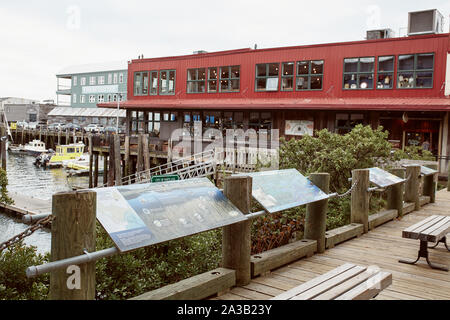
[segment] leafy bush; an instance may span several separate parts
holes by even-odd
[[[23,242],[19,242],[14,245],[0,252],[0,299],[7,300],[38,300],[47,298],[49,287],[49,273],[34,279],[28,279],[24,270],[30,266],[43,264],[48,262],[50,257],[49,254],[43,255],[37,253],[36,247],[32,246],[25,246]]]
[[[0,201],[1,203],[10,204],[8,205],[14,204],[14,201],[9,197],[7,189],[8,181],[7,175],[6,171],[0,168]]]
[[[430,151],[422,149],[420,146],[408,146],[403,150],[396,150],[394,154],[393,155],[394,160],[407,159],[415,160],[434,161],[436,160],[432,153]]]

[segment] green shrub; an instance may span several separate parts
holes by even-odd
[[[14,245],[0,252],[0,300],[39,300],[47,298],[49,287],[49,273],[33,279],[27,279],[25,272],[26,268],[35,265],[40,265],[49,261],[49,254],[45,255],[38,254],[35,246],[25,246],[23,242],[19,242]]]
[[[422,149],[420,146],[408,146],[403,150],[396,150],[393,156],[394,160],[407,159],[415,160],[434,161],[436,160],[432,153],[430,151]]]
[[[0,201],[1,203],[10,204],[8,205],[14,204],[14,201],[9,197],[7,189],[8,181],[7,175],[6,171],[0,168]]]

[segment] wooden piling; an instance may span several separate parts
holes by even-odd
[[[368,226],[369,204],[369,194],[368,190],[369,186],[369,169],[358,169],[352,171],[352,181],[357,184],[353,189],[351,195],[351,223],[359,223],[363,224],[364,233],[368,233]]]
[[[430,203],[435,203],[436,199],[437,179],[437,173],[432,175],[426,176],[424,178],[423,191],[423,195],[431,197],[430,198]],[[430,165],[425,165],[425,166],[434,170],[438,170],[438,168],[437,164],[428,164]]]
[[[114,138],[111,134],[108,138],[109,142],[109,158],[108,165],[109,163],[108,176],[108,186],[114,186],[115,182],[114,180],[115,174],[115,165],[114,154],[115,156],[114,149]]]
[[[96,193],[91,191],[78,191],[76,192],[64,192],[53,195],[52,206],[52,213],[55,218],[52,223],[51,244],[51,261],[56,261],[84,254],[85,249],[89,252],[95,251],[96,228]],[[49,298],[52,300],[94,300],[95,296],[95,262],[91,262],[75,266],[70,266],[67,268],[52,271],[50,275],[50,291]]]
[[[328,199],[323,200],[312,203],[306,205],[305,231],[304,236],[305,239],[317,240],[317,252],[322,254],[325,250],[325,246],[326,221],[328,205]],[[330,175],[329,173],[314,173],[309,176],[309,180],[315,185],[327,194],[329,193]]]
[[[242,222],[223,227],[222,242],[222,264],[224,268],[233,269],[236,271],[236,286],[242,286],[247,285],[251,279],[251,267],[250,263],[251,247],[251,220]],[[249,214],[251,207],[251,203],[252,177],[226,177],[224,184],[224,194],[239,210],[245,214]]]
[[[108,181],[108,154],[103,154],[103,185],[106,186]]]
[[[420,208],[419,193],[419,184],[420,166],[416,165],[411,165],[413,166],[407,166],[406,169],[406,177],[409,179],[406,181],[405,190],[405,201],[408,202],[414,203],[415,209],[415,210],[419,210]]]
[[[149,136],[148,134],[144,134],[142,139],[143,147],[144,168],[146,170],[150,170],[151,166],[150,167],[150,162],[149,143]]]
[[[403,195],[404,183],[400,183],[390,186],[387,193],[387,209],[395,209],[398,213],[398,217],[403,217]],[[396,168],[389,171],[393,174],[403,179],[405,178],[405,174],[406,168]]]
[[[136,167],[137,172],[142,172],[144,168],[143,157],[143,136],[144,135],[140,134],[138,136],[138,143],[137,162],[137,169]]]
[[[124,145],[125,149],[124,160],[124,175],[125,177],[130,175],[130,138],[129,136],[125,136],[125,140]]]
[[[7,169],[7,153],[6,146],[8,138],[6,128],[5,126],[1,126],[0,136],[1,140],[1,161],[2,169],[6,171]]]
[[[94,181],[93,183],[95,188],[98,187],[98,183],[99,167],[99,155],[100,154],[96,153],[94,155]]]
[[[120,136],[116,134],[114,136],[113,134],[114,144],[114,155],[115,181],[115,185],[119,186],[122,185],[121,159],[120,140]]]
[[[92,139],[92,135],[89,135],[88,141],[89,155],[89,188],[92,188],[93,186],[93,148]]]

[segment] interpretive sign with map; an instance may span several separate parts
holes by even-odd
[[[108,233],[118,248],[122,252],[190,235],[246,220],[245,216],[206,178],[199,178],[186,180],[142,184],[94,189],[97,193],[97,219]]]
[[[288,170],[265,171],[261,172],[237,174],[233,176],[248,176],[252,177],[252,196],[263,206],[265,210],[271,213],[277,212],[309,203],[326,199],[330,196],[326,194],[295,169],[286,169]]]
[[[369,168],[369,181],[374,184],[378,187],[383,188],[400,183],[405,181],[405,180],[377,167],[373,167],[375,168]]]

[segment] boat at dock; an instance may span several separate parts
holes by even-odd
[[[34,140],[24,145],[21,144],[17,145],[12,144],[8,146],[8,150],[13,153],[22,154],[27,154],[33,156],[37,156],[48,151],[45,146],[45,143],[40,140]]]
[[[45,153],[41,154],[36,158],[35,165],[40,166],[47,168],[59,168],[64,166],[70,161],[79,159],[83,156],[85,144],[81,142],[80,143],[76,143],[64,145],[60,145],[56,146],[56,149],[54,153]]]

